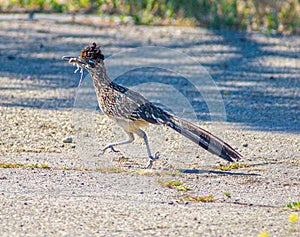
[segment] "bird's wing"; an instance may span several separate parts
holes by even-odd
[[[113,83],[112,88],[120,93],[115,94],[118,98],[118,106],[115,107],[119,110],[118,114],[132,120],[138,120],[142,119],[150,123],[155,124],[165,124],[169,118],[169,114],[160,108],[156,106],[146,99],[145,97],[138,93],[125,87],[121,86],[117,84]]]

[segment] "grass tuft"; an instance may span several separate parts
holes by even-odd
[[[192,190],[192,187],[189,186],[184,184],[182,181],[174,180],[165,181],[160,179],[159,178],[158,183],[164,187],[171,188],[169,189],[174,189],[178,191],[186,192]]]
[[[124,173],[124,172],[126,173],[127,171],[123,169],[114,167],[110,167],[106,168],[105,167],[101,168],[97,168],[95,171],[106,173]]]
[[[292,203],[288,203],[286,206],[287,208],[292,209],[300,210],[300,202],[290,202]]]
[[[234,162],[236,163],[231,163],[227,165],[221,165],[218,167],[215,168],[222,170],[223,171],[229,171],[235,169],[243,168],[247,167],[251,167],[251,165],[249,164],[242,164],[238,163]]]
[[[208,194],[208,195],[201,196],[195,197],[197,196],[188,195],[188,196],[184,198],[181,198],[178,200],[183,201],[199,202],[209,203],[210,202],[215,202],[217,199],[214,198],[212,194]]]
[[[50,169],[50,166],[47,164],[41,164],[40,167],[42,169]]]
[[[0,163],[0,168],[27,168],[32,169],[36,168],[45,169],[50,169],[50,166],[48,164],[44,164],[44,163],[40,165],[36,164],[24,165],[26,164],[16,163]]]
[[[17,168],[24,167],[24,164],[16,163],[17,164],[11,163],[0,163],[0,168]]]
[[[36,168],[40,168],[38,164],[32,164],[25,167],[28,168],[32,168],[32,169]]]

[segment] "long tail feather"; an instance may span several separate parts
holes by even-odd
[[[228,144],[220,139],[209,132],[183,119],[174,116],[170,116],[170,120],[165,124],[184,136],[202,147],[206,150],[228,161],[233,162],[237,160],[241,159],[242,156],[233,148]]]

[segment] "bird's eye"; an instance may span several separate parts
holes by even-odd
[[[89,63],[91,67],[95,67],[95,65],[94,61],[90,59],[89,61],[88,59],[88,63]]]

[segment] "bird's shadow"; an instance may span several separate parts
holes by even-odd
[[[260,174],[252,173],[236,172],[224,171],[208,170],[190,169],[181,169],[177,170],[181,173],[188,174],[210,174],[227,175],[235,175],[252,176],[260,176]]]

